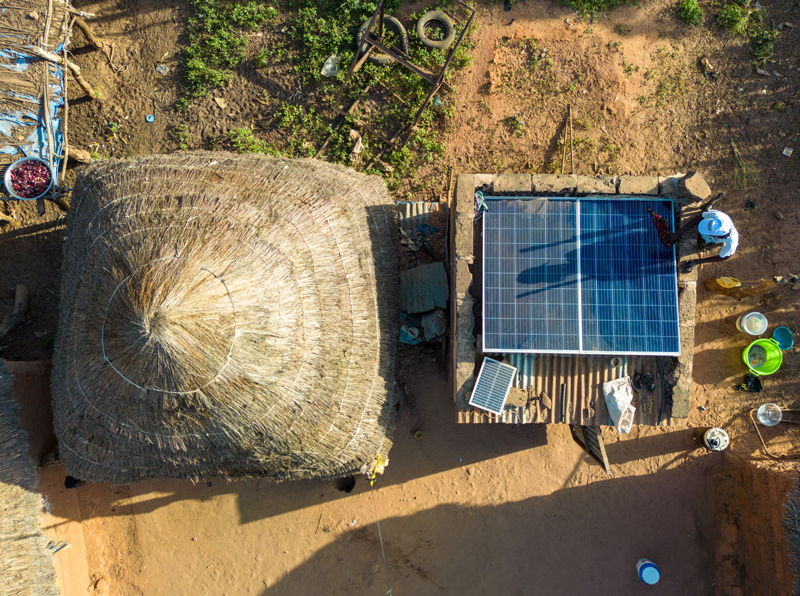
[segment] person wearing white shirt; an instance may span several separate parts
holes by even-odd
[[[717,244],[721,245],[719,253],[713,256],[688,260],[683,263],[681,269],[684,274],[693,270],[699,263],[708,263],[721,262],[731,257],[737,250],[739,238],[738,232],[730,217],[725,213],[712,209],[713,204],[724,197],[726,193],[721,193],[716,197],[702,206],[700,213],[691,219],[678,231],[663,239],[665,244],[671,245],[678,241],[686,232],[697,227],[698,232],[706,244]]]

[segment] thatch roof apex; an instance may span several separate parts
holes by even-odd
[[[93,164],[79,172],[68,223],[61,296],[61,316],[53,375],[54,412],[62,459],[74,477],[122,482],[157,476],[198,477],[214,475],[264,474],[279,479],[337,476],[350,473],[389,450],[394,419],[394,347],[397,325],[397,271],[392,203],[382,181],[326,162],[213,153],[196,153]]]

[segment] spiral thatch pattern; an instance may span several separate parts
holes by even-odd
[[[47,539],[41,534],[40,515],[43,505],[43,498],[37,492],[37,478],[35,469],[28,453],[27,435],[21,428],[12,393],[12,377],[4,363],[0,360],[0,593],[4,596],[58,596],[52,553],[46,550]]]
[[[54,419],[62,458],[72,476],[92,481],[129,482],[152,477],[198,478],[219,475],[261,474],[277,479],[336,477],[354,472],[363,464],[389,452],[394,421],[394,340],[398,329],[397,267],[392,204],[382,181],[329,163],[218,153],[199,153],[92,164],[79,172],[68,221],[62,282],[60,321],[53,375]]]

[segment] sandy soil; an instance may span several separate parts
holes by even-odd
[[[761,395],[734,391],[745,371],[740,353],[749,340],[733,328],[737,316],[758,308],[771,322],[798,331],[798,293],[786,288],[738,302],[706,291],[701,280],[724,275],[750,280],[797,272],[797,160],[780,154],[797,136],[798,49],[795,30],[784,31],[776,46],[778,77],[754,75],[746,44],[712,29],[714,8],[707,6],[706,27],[689,29],[675,19],[672,3],[657,0],[619,9],[590,25],[551,2],[530,0],[506,14],[499,3],[481,7],[475,61],[455,80],[454,117],[446,127],[447,155],[404,183],[397,198],[444,198],[449,165],[457,172],[558,171],[566,105],[575,110],[576,173],[668,174],[700,170],[714,189],[729,193],[721,207],[734,218],[741,235],[739,251],[730,262],[704,266],[698,288],[692,411],[685,430],[639,429],[622,439],[607,430],[610,478],[573,444],[566,427],[457,427],[439,352],[406,348],[399,382],[409,388],[387,474],[376,483],[375,502],[381,520],[393,594],[456,592],[475,594],[641,593],[633,565],[643,555],[659,562],[664,575],[654,594],[722,594],[712,563],[720,529],[736,523],[720,517],[714,489],[726,457],[758,457],[758,440],[746,418],[748,409],[761,402],[796,403],[799,361],[796,350],[786,353],[781,371],[765,380]],[[157,480],[132,486],[87,486],[64,493],[61,468],[53,468],[45,489],[54,506],[69,500],[63,519],[81,522],[91,582],[106,578],[92,594],[379,594],[387,589],[370,490],[361,479],[349,496],[327,483],[210,480],[210,485]],[[110,0],[79,5],[102,15],[95,26],[99,36],[116,43],[113,65],[103,54],[83,49],[76,33],[75,56],[85,73],[111,101],[103,104],[75,101],[70,113],[71,144],[119,156],[175,151],[174,127],[183,122],[198,140],[246,125],[270,138],[274,106],[263,104],[263,86],[275,97],[295,87],[283,74],[241,72],[233,85],[219,94],[231,108],[224,110],[210,99],[184,117],[173,112],[183,26],[179,3]],[[25,283],[32,293],[27,322],[0,343],[0,358],[45,360],[56,322],[63,227],[60,213],[49,204],[45,218],[36,216],[32,206],[6,204],[17,213],[18,227],[0,230],[0,317],[11,309],[14,283]],[[714,425],[728,429],[734,441],[725,457],[693,450],[691,427]],[[755,177],[745,190],[735,183],[731,140],[751,164]],[[769,6],[774,22],[797,21],[795,4],[779,0]],[[706,55],[720,76],[715,82],[698,71],[696,62]],[[769,435],[778,449],[791,450],[794,436]],[[165,78],[154,73],[154,65],[164,63],[172,69]],[[542,63],[534,76],[527,73],[532,60]],[[110,133],[111,122],[120,122],[120,133]],[[156,114],[155,124],[143,122],[147,113]],[[757,210],[744,210],[748,200],[756,201]],[[618,23],[631,28],[620,35]]]
[[[47,494],[57,503],[65,491],[78,495],[92,581],[109,577],[111,595],[230,594],[384,594],[387,585],[374,514],[378,510],[393,594],[531,594],[588,593],[636,594],[642,590],[633,565],[642,555],[658,561],[665,575],[654,594],[712,594],[715,523],[713,505],[714,475],[722,464],[722,455],[693,450],[691,431],[663,432],[610,444],[609,457],[616,462],[610,478],[580,451],[564,426],[490,427],[456,426],[442,370],[427,358],[415,359],[416,375],[407,382],[416,406],[402,412],[387,474],[377,480],[374,495],[361,477],[350,495],[337,491],[330,482],[271,483],[262,479],[231,483],[219,478],[196,485],[174,481],[155,481],[126,486],[95,485],[67,491],[55,481]],[[415,430],[423,430],[422,440],[414,439]]]

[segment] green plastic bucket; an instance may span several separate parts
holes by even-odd
[[[780,368],[782,361],[782,352],[777,341],[771,339],[758,339],[747,346],[743,353],[743,360],[753,374],[763,376],[772,374]]]

